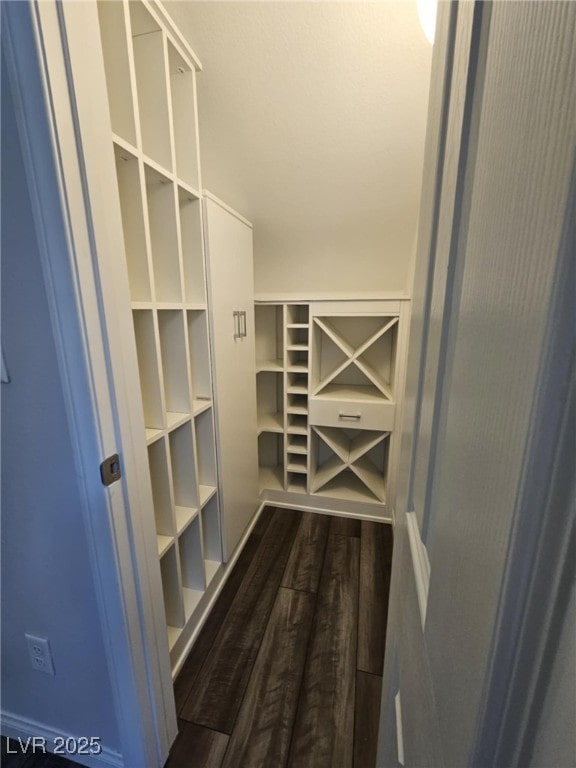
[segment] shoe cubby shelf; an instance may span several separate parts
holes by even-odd
[[[321,497],[383,506],[387,503],[388,470],[398,392],[398,333],[400,325],[400,302],[343,302],[289,302],[256,304],[258,426],[261,491],[305,494],[310,498]]]
[[[195,76],[200,62],[166,19],[161,6],[153,2],[107,2],[97,2],[111,125],[110,141],[114,154],[143,411],[155,530],[170,649],[174,663],[188,637],[207,588],[222,563],[219,501],[216,458],[202,211]]]

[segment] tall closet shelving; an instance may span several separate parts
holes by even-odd
[[[145,433],[169,646],[172,664],[176,663],[192,632],[208,588],[223,560],[211,378],[209,327],[203,235],[195,76],[199,63],[190,49],[177,39],[156,5],[140,0],[113,2],[102,1],[97,4],[112,129],[111,141],[114,151],[145,426]]]
[[[395,468],[398,456],[398,432],[406,343],[406,315],[409,303],[405,300],[367,301],[286,301],[261,301],[256,307],[257,382],[260,484],[261,498],[273,502],[383,517],[389,517],[394,493]]]

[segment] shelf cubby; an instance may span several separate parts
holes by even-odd
[[[146,194],[155,288],[157,302],[175,303],[181,304],[183,299],[180,272],[174,185],[170,179],[146,164],[145,169]]]
[[[307,435],[308,431],[308,425],[306,416],[301,415],[297,414],[287,414],[287,434],[294,434]]]
[[[287,490],[292,493],[306,493],[307,489],[307,482],[306,475],[292,472],[287,472]]]
[[[287,372],[296,373],[308,373],[308,350],[286,350],[286,368]]]
[[[201,517],[203,552],[206,581],[209,584],[221,564],[222,560],[221,531],[220,531],[218,501],[217,495],[213,495],[208,502],[202,509]]]
[[[148,437],[152,436],[156,431],[164,429],[164,413],[161,388],[159,363],[156,342],[156,335],[153,312],[149,310],[133,310],[133,318],[137,355],[145,425]]]
[[[179,186],[178,193],[181,238],[184,280],[184,292],[187,305],[195,305],[202,308],[206,307],[206,288],[202,236],[201,211],[201,201],[193,196],[187,191]]]
[[[131,298],[132,301],[150,301],[152,297],[144,224],[140,167],[138,159],[116,144],[115,148],[116,169],[123,231]]]
[[[174,502],[177,507],[182,507],[194,511],[198,509],[199,505],[198,485],[196,479],[196,470],[192,429],[192,424],[188,422],[174,430],[169,435],[170,450],[173,484]]]
[[[172,106],[174,141],[175,149],[176,175],[182,180],[197,190],[200,186],[199,173],[198,143],[197,136],[198,131],[195,104],[195,72],[193,66],[183,58],[170,42],[168,42],[168,66]]]
[[[172,156],[171,147],[165,47],[165,36],[154,19],[141,2],[134,0],[129,2],[139,118],[141,131],[143,153],[168,170],[172,170]]]
[[[287,318],[286,318],[288,327],[293,326],[308,326],[309,322],[309,304],[288,304],[287,307]]]
[[[100,0],[97,4],[109,106],[112,131],[136,147],[136,132],[133,107],[134,103],[131,83],[128,38],[123,3]]]
[[[164,384],[165,402],[167,413],[167,422],[173,424],[180,420],[182,416],[190,414],[190,389],[188,378],[184,321],[184,316],[182,310],[158,310],[158,321],[162,367]]]
[[[287,440],[287,453],[292,454],[299,454],[308,455],[308,436],[299,434],[289,434]]]
[[[206,310],[189,310],[187,314],[188,324],[188,336],[190,357],[192,388],[195,410],[199,400],[210,401],[212,396],[207,315]]]
[[[148,447],[148,457],[152,489],[152,493],[156,531],[158,536],[173,538],[176,532],[172,512],[173,504],[169,474],[167,453],[165,440],[161,439]]]
[[[184,626],[185,621],[182,594],[180,582],[177,556],[175,547],[171,547],[161,559],[160,563],[161,577],[167,626],[178,629]],[[171,640],[174,640],[178,633],[170,632],[169,628],[169,645]]]
[[[288,394],[293,394],[308,395],[308,377],[306,373],[298,373],[288,372],[286,378],[286,390]]]
[[[212,416],[212,410],[202,413],[194,419],[198,472],[198,481],[200,486],[208,486],[212,488],[216,488],[216,463],[214,433],[214,428]]]
[[[283,383],[281,374],[264,371],[257,374],[257,408],[258,432],[284,432],[283,402]]]
[[[265,488],[276,490],[282,490],[284,486],[284,439],[283,434],[268,432],[262,432],[258,438],[258,454],[260,473],[260,486],[261,490]]]
[[[277,372],[283,371],[283,305],[256,305],[255,311],[256,372],[264,371]]]
[[[200,519],[197,515],[179,537],[178,542],[182,579],[182,583],[185,588],[195,590],[201,592],[206,588],[201,538]]]
[[[287,413],[306,415],[308,414],[308,399],[305,394],[293,393],[289,393],[287,396]]]

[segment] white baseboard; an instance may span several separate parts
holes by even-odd
[[[68,739],[78,741],[80,736],[69,733],[63,733],[46,724],[22,717],[6,711],[0,711],[0,730],[3,737],[7,737],[16,741],[20,740],[23,745],[29,744],[29,751],[32,755],[32,743],[29,739],[36,737],[36,745],[44,744],[47,752],[53,752],[55,744],[60,745],[60,741]],[[101,744],[101,754],[77,754],[58,752],[63,757],[91,768],[124,768],[124,760],[120,753]],[[83,737],[90,738],[91,734],[82,734]]]
[[[273,492],[265,491],[261,497],[263,506],[292,509],[307,512],[324,514],[362,520],[386,523],[392,523],[392,518],[386,513],[377,515],[372,511],[376,508],[384,509],[383,505],[377,508],[377,505],[361,504],[354,502],[334,502],[334,506],[326,506],[326,499],[316,500],[307,494],[290,494],[286,492]],[[327,503],[332,504],[333,499]],[[353,505],[354,509],[348,508]],[[338,508],[341,504],[343,508]]]

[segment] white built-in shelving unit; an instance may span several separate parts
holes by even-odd
[[[407,308],[402,301],[283,301],[258,303],[256,309],[257,377],[260,483],[261,498],[306,506],[358,511],[377,516],[387,516],[390,505],[398,419],[405,347],[403,314]]]
[[[137,0],[112,2],[101,0],[98,9],[112,132],[110,141],[114,151],[144,417],[150,479],[169,648],[173,666],[193,633],[206,591],[222,563],[222,547],[213,409],[202,214],[195,75],[200,63],[155,5]]]

